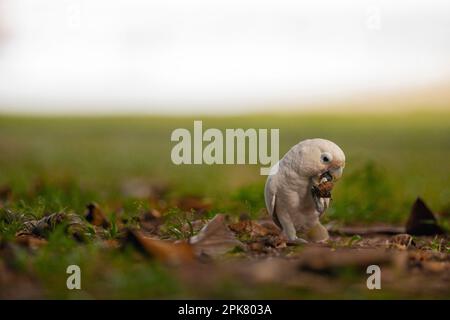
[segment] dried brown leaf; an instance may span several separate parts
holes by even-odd
[[[126,239],[126,243],[130,243],[143,252],[156,259],[165,263],[176,265],[193,262],[194,258],[194,252],[192,246],[185,242],[176,243],[147,237],[137,230],[128,230]]]
[[[92,224],[96,226],[100,226],[104,228],[109,228],[110,224],[108,220],[98,204],[96,203],[91,203],[87,205],[87,211],[85,215],[86,220]]]
[[[269,234],[274,235],[281,235],[281,229],[271,220],[263,220],[259,221],[259,223],[260,225],[269,231]]]
[[[248,249],[257,253],[263,253],[268,254],[275,253],[278,251],[275,249],[281,249],[287,247],[286,241],[282,237],[270,235],[264,237],[260,237],[255,240],[251,241],[247,243]]]
[[[66,232],[70,235],[74,237],[78,240],[84,240],[86,229],[86,225],[78,215],[74,214],[67,214],[62,212],[60,213],[56,213],[49,215],[37,220],[31,220],[24,222],[22,228],[17,232],[16,236],[27,235],[32,235],[40,237],[45,238],[59,225],[65,223],[66,225]]]
[[[139,222],[142,229],[149,233],[157,233],[161,224],[163,223],[162,215],[159,211],[155,209],[150,209],[152,210],[147,211],[140,216],[139,218]]]
[[[225,223],[225,216],[222,214],[217,214],[208,224],[203,227],[197,235],[190,238],[189,243],[192,244],[197,255],[217,256],[225,253],[235,247],[239,247],[243,248],[243,244],[238,240]]]
[[[275,228],[271,229],[267,228],[256,222],[251,220],[243,220],[245,221],[240,221],[236,223],[232,224],[229,225],[229,228],[233,231],[239,234],[247,234],[251,237],[263,237],[269,235],[278,235],[279,231]]]
[[[417,198],[411,210],[410,216],[407,222],[406,227],[406,233],[413,235],[433,235],[444,234],[444,230],[437,224],[437,221],[433,213],[427,206],[421,198]]]
[[[410,247],[414,247],[415,243],[412,236],[408,234],[400,234],[393,236],[389,241],[389,246],[401,250],[405,250]]]
[[[31,235],[27,235],[23,234],[16,237],[15,242],[20,245],[24,247],[29,248],[34,250],[46,245],[47,244],[47,240]]]

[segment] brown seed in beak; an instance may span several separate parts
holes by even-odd
[[[321,183],[317,186],[313,186],[312,191],[313,195],[318,197],[321,198],[331,198],[331,191],[334,185],[333,182],[329,181],[326,181]]]

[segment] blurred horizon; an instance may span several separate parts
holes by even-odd
[[[113,114],[188,115],[201,114],[212,115],[279,112],[381,112],[429,110],[449,110],[450,103],[450,2],[440,0],[390,1],[366,1],[349,0],[337,3],[331,0],[299,3],[295,1],[218,1],[214,3],[204,0],[186,2],[179,0],[164,1],[48,0],[0,0],[0,114],[19,114],[104,115]]]

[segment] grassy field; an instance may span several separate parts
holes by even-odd
[[[41,118],[2,116],[0,120],[0,187],[3,191],[0,202],[0,236],[6,242],[13,238],[21,223],[5,218],[8,210],[25,217],[38,217],[55,212],[72,212],[83,215],[87,203],[97,202],[112,220],[118,215],[132,217],[151,208],[152,203],[137,195],[144,185],[152,190],[166,190],[160,197],[174,213],[183,214],[176,207],[177,199],[194,196],[209,204],[205,217],[211,217],[220,211],[236,217],[244,213],[254,218],[264,215],[263,189],[265,177],[259,175],[259,165],[173,165],[170,159],[171,148],[170,133],[178,127],[192,130],[194,118],[144,117],[138,118]],[[448,229],[450,206],[450,114],[415,113],[382,115],[297,115],[281,116],[265,115],[217,118],[199,117],[205,128],[280,128],[280,156],[302,139],[316,137],[330,139],[342,147],[348,157],[343,178],[336,187],[333,194],[334,201],[325,218],[327,222],[362,225],[377,223],[403,224],[407,217],[411,206],[417,196],[421,196],[434,211],[440,213],[440,223]],[[264,285],[243,288],[229,279],[202,291],[185,286],[166,268],[156,261],[137,257],[133,250],[124,250],[119,254],[111,252],[94,242],[81,246],[58,229],[49,236],[47,246],[32,254],[18,248],[14,256],[13,269],[19,271],[16,282],[17,288],[36,296],[67,298],[239,297],[246,298],[335,296],[334,293],[322,293],[306,291],[296,288],[273,288]],[[84,287],[82,292],[70,292],[65,287],[65,269],[68,264],[79,264],[84,271]],[[342,298],[351,298],[361,294],[351,290],[342,293]],[[115,238],[115,230],[109,230],[110,240]]]

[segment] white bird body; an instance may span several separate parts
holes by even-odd
[[[275,167],[273,174],[269,175],[265,188],[265,196],[266,206],[273,219],[283,230],[288,239],[293,242],[305,242],[305,240],[297,237],[297,233],[305,235],[311,234],[310,238],[315,241],[325,240],[329,237],[326,229],[321,225],[319,219],[329,205],[329,198],[318,198],[313,195],[312,188],[320,183],[322,177],[326,174],[337,180],[341,176],[345,161],[345,156],[342,150],[331,141],[322,139],[309,139],[301,142],[291,148]]]
[[[279,175],[271,176],[268,178],[265,191],[267,200],[273,201],[274,200],[272,195],[276,195],[276,209],[287,211],[295,227],[298,232],[305,232],[315,224],[319,219],[319,215],[315,207],[315,204],[310,191],[312,187],[312,183],[297,176],[290,175],[288,180],[285,173]],[[284,208],[280,209],[280,203],[284,203]],[[272,215],[277,213],[275,212],[271,212]],[[303,214],[294,214],[300,212]],[[266,203],[269,208],[271,206]]]

